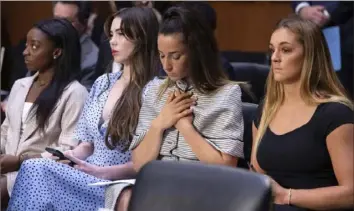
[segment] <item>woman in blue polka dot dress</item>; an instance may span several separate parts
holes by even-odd
[[[77,147],[63,153],[77,164],[73,167],[50,159],[33,159],[25,161],[22,165],[18,175],[8,209],[10,211],[23,211],[27,210],[46,211],[82,211],[97,210],[104,205],[104,187],[92,187],[87,185],[91,183],[133,177],[135,172],[130,161],[131,154],[127,150],[129,141],[121,140],[130,140],[137,124],[141,103],[144,97],[143,88],[154,76],[158,60],[157,44],[158,22],[152,10],[148,8],[137,8],[123,9],[108,19],[105,25],[105,31],[109,36],[114,61],[122,64],[122,70],[118,72],[104,75],[97,79],[92,88],[77,126],[75,138],[81,142]]]

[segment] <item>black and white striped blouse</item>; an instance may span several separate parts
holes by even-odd
[[[236,157],[243,158],[243,139],[242,141],[244,127],[242,114],[241,91],[240,87],[234,83],[229,83],[214,93],[209,95],[203,94],[199,92],[191,87],[187,91],[192,91],[197,98],[197,104],[193,109],[194,118],[193,123],[196,129],[208,143],[215,147],[219,151]],[[158,115],[162,109],[167,99],[169,93],[177,89],[176,85],[168,88],[159,98],[159,92],[166,79],[160,79],[156,78],[150,81],[145,90],[143,102],[140,112],[138,125],[132,142],[130,148],[132,150],[142,141],[152,122]],[[183,137],[176,128],[173,127],[164,131],[163,138],[159,159],[166,160],[181,160],[198,161],[197,157]]]

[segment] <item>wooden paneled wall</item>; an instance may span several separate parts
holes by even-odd
[[[267,50],[270,36],[275,25],[280,19],[289,15],[292,11],[290,2],[233,2],[210,2],[210,3],[216,11],[218,20],[216,34],[220,50],[231,50],[263,52]]]
[[[5,20],[6,24],[6,29],[1,30],[7,30],[10,37],[11,44],[16,45],[19,41],[25,37],[27,33],[34,23],[42,19],[48,18],[52,17],[52,1],[1,1],[1,18]]]
[[[286,16],[292,12],[289,2],[220,2],[214,1],[209,3],[216,10],[218,19],[218,24],[216,33],[219,45],[221,50],[257,51],[266,51],[268,46],[268,42],[273,28],[277,21]],[[1,17],[6,21],[6,28],[1,30],[7,30],[10,36],[11,45],[16,45],[20,39],[24,38],[27,32],[36,21],[44,18],[48,18],[52,16],[52,3],[48,1],[3,1],[1,4]],[[107,2],[95,2],[95,6],[98,12],[105,12],[109,11]],[[107,10],[101,9],[106,7],[107,4]]]

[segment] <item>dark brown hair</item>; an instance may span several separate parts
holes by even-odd
[[[209,93],[216,90],[227,83],[227,78],[222,68],[220,60],[220,56],[216,40],[212,29],[206,20],[201,15],[201,14],[192,7],[186,4],[180,4],[182,5],[172,7],[167,10],[164,15],[160,27],[159,33],[163,35],[171,35],[181,33],[185,44],[188,50],[189,75],[197,90],[202,93]]]
[[[117,101],[110,120],[107,130],[105,141],[108,148],[113,149],[119,145],[123,145],[124,146],[123,150],[127,150],[132,139],[132,135],[135,131],[138,122],[139,114],[142,102],[141,101],[142,91],[144,87],[157,73],[158,55],[157,47],[158,21],[152,9],[143,7],[131,7],[122,9],[107,19],[105,26],[105,32],[108,36],[113,19],[117,17],[121,18],[121,30],[125,37],[134,43],[135,47],[128,59],[131,67],[131,73],[130,82],[124,90],[119,100]]]

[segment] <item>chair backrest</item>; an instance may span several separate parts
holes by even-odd
[[[223,166],[207,165],[199,163],[185,162],[161,161],[153,161],[144,166],[139,173],[133,191],[129,206],[129,211],[214,211],[218,210],[227,211],[266,211],[271,209],[271,192],[270,181],[266,176],[236,168],[232,168]]]
[[[221,53],[228,61],[233,62],[245,62],[250,63],[265,64],[269,64],[269,55],[265,52],[252,52],[234,51],[222,51]]]
[[[263,97],[265,93],[265,85],[266,81],[269,71],[270,67],[268,65],[264,65],[252,63],[230,63],[233,67],[234,71],[233,76],[235,81],[248,81],[251,86],[251,90],[257,99],[257,101],[251,101],[250,99],[242,97],[244,102],[249,102],[256,103],[258,104]]]
[[[255,118],[258,106],[257,104],[243,102],[242,105],[243,116],[244,124],[244,130],[243,139],[244,145],[243,150],[244,148],[244,159],[240,159],[238,162],[238,167],[245,168],[249,169],[247,162],[250,162],[251,153],[252,149],[252,126],[254,118]]]

